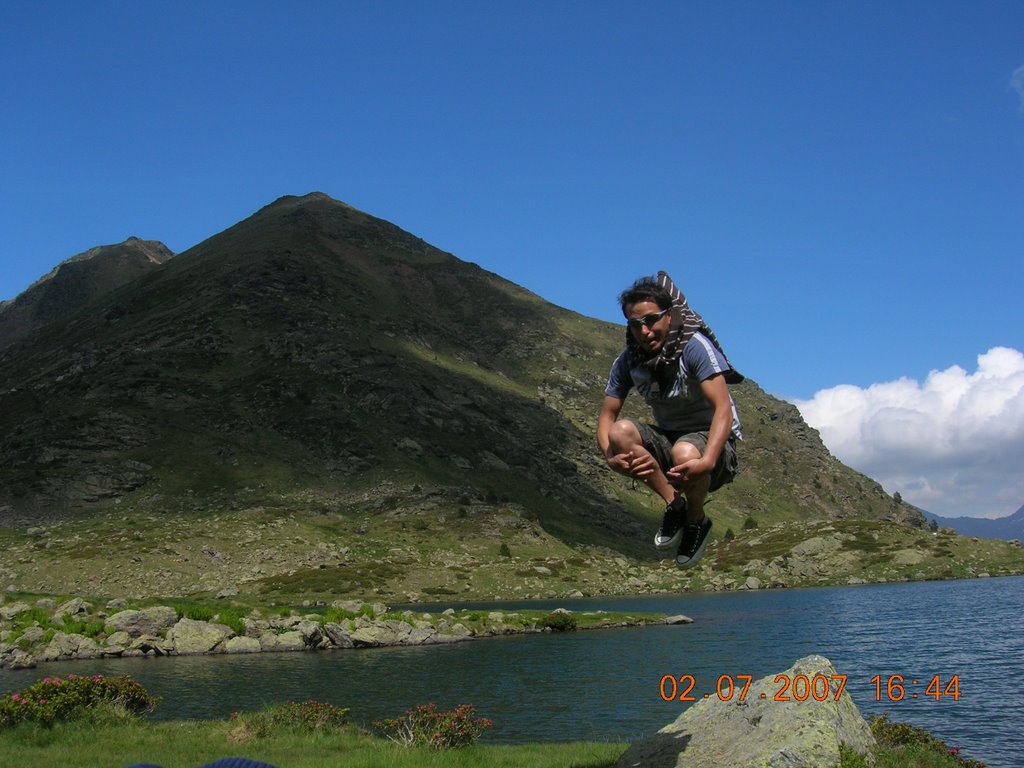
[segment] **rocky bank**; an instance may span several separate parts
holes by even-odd
[[[123,600],[113,600],[99,611],[79,597],[58,605],[49,599],[0,605],[0,668],[30,668],[41,662],[109,657],[157,656],[326,650],[384,646],[444,644],[497,635],[548,632],[577,627],[574,615],[563,608],[545,616],[494,611],[487,613],[447,610],[439,614],[405,612],[391,614],[383,603],[370,605],[355,601],[334,601],[329,612],[262,618],[257,611],[242,619],[232,616],[223,623],[216,614],[206,621],[183,616],[172,606],[151,606],[130,610]],[[641,626],[653,620],[631,617],[625,620],[608,620],[599,626]],[[656,620],[660,623],[683,624],[692,621],[683,615]]]

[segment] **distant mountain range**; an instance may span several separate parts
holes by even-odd
[[[930,521],[934,520],[940,527],[952,529],[962,535],[983,538],[991,538],[1024,541],[1024,505],[1011,515],[1000,518],[993,519],[962,517],[952,518],[946,518],[924,511],[925,517]]]
[[[37,523],[105,509],[179,515],[283,503],[304,511],[348,509],[352,499],[370,499],[389,510],[421,505],[430,493],[464,515],[468,498],[521,509],[553,536],[649,557],[649,528],[659,512],[652,496],[609,472],[593,445],[596,417],[610,364],[622,346],[624,327],[563,310],[498,276],[437,249],[411,234],[320,193],[279,199],[243,221],[174,257],[160,242],[136,240],[95,249],[63,263],[20,296],[0,306],[0,524]],[[924,526],[922,514],[834,458],[792,405],[768,395],[750,380],[733,389],[745,430],[738,480],[715,495],[716,536],[753,518],[760,522],[839,518],[882,519]],[[632,401],[626,413],[645,413]],[[715,307],[700,308],[713,322]]]

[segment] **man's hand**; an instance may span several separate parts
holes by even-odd
[[[641,479],[650,475],[655,471],[657,464],[652,455],[645,453],[638,455],[633,452],[616,454],[607,458],[608,466],[614,471]]]
[[[714,462],[709,462],[705,456],[700,457],[702,458],[693,459],[673,467],[666,472],[666,477],[672,485],[677,485],[681,483],[695,480],[713,471],[715,465]]]

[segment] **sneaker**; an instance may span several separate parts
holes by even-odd
[[[670,549],[679,545],[683,532],[683,524],[686,520],[687,508],[685,498],[680,497],[676,505],[670,504],[666,506],[661,525],[654,538],[654,546],[659,549]]]
[[[684,524],[683,529],[683,535],[676,558],[676,563],[681,567],[689,567],[695,564],[702,556],[707,545],[712,524],[710,518],[706,516],[700,524]]]

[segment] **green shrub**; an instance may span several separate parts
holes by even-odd
[[[873,734],[880,745],[892,748],[914,748],[923,749],[950,758],[954,764],[963,768],[985,768],[985,763],[959,756],[959,747],[949,747],[943,742],[933,736],[925,730],[906,723],[889,721],[887,713],[882,715],[869,717],[869,724]]]
[[[95,638],[104,632],[106,623],[102,620],[66,619],[62,631],[71,634],[76,634],[88,637]]]
[[[24,629],[34,626],[52,626],[51,613],[37,607],[17,614],[14,619],[14,626],[15,630]]]
[[[484,718],[476,718],[474,706],[466,704],[459,705],[455,710],[446,712],[438,711],[434,703],[419,706],[407,711],[401,718],[380,721],[373,724],[388,738],[406,746],[420,745],[436,749],[447,749],[474,744],[485,729],[492,727],[491,721]]]
[[[558,632],[573,631],[577,629],[578,623],[576,617],[572,613],[557,611],[549,614],[541,619],[542,626]]]
[[[503,557],[511,557],[511,552],[509,547],[507,543],[503,542],[500,547],[499,551],[499,555]]]
[[[152,711],[158,701],[149,695],[141,685],[128,677],[108,678],[98,675],[87,677],[70,675],[66,678],[47,677],[22,690],[5,695],[0,701],[0,728],[12,726],[22,722],[33,722],[49,726],[55,721],[73,719],[81,716],[90,709],[102,705],[114,705],[130,715],[137,716]]]
[[[196,605],[185,608],[184,617],[191,620],[208,622],[212,620],[215,613],[213,609],[207,606]]]
[[[363,616],[373,619],[375,615],[371,605],[364,604],[355,612],[335,607],[328,608],[324,614],[323,623],[340,623],[344,621],[354,619]]]
[[[233,632],[238,635],[245,635],[245,626],[243,623],[244,614],[236,610],[228,609],[219,611],[213,620],[219,623],[230,627]]]
[[[294,733],[326,733],[338,731],[346,724],[349,709],[315,701],[289,702],[249,715],[231,714],[231,720],[237,724],[232,733],[232,737],[239,741],[248,738],[263,738],[282,731]]]
[[[839,749],[840,761],[839,768],[869,768],[867,758],[846,745],[846,742],[841,742]]]
[[[743,526],[744,530],[749,530],[756,529],[758,526],[757,522],[751,517],[748,516],[745,521]]]

